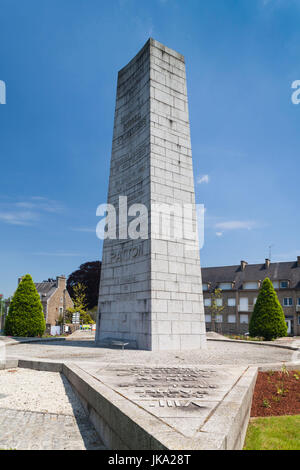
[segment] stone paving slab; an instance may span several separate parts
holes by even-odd
[[[253,344],[241,343],[208,341],[207,350],[174,352],[170,351],[159,352],[151,351],[122,350],[97,347],[94,341],[71,341],[57,342],[53,341],[45,344],[36,343],[12,345],[7,348],[7,354],[11,357],[30,357],[38,359],[43,359],[63,361],[86,362],[104,362],[114,364],[142,363],[147,364],[154,364],[176,365],[181,364],[200,365],[228,365],[232,366],[251,365],[280,362],[287,362],[291,360],[293,351],[274,347]]]
[[[127,401],[135,404],[137,409],[142,409],[166,424],[187,438],[193,438],[200,433],[202,428],[205,424],[247,371],[249,367],[217,367],[174,366],[172,367],[135,365],[117,366],[110,364],[76,363],[80,368],[121,396]]]
[[[88,449],[104,449],[104,446],[90,422],[80,402],[76,396],[66,378],[61,374],[54,372],[43,372],[27,369],[17,369],[0,370],[0,449],[20,449],[24,450],[35,449],[47,450]]]
[[[87,418],[78,420],[74,417],[65,415],[34,412],[11,409],[0,408],[0,449],[33,450],[101,450],[105,449],[94,429],[91,426]]]

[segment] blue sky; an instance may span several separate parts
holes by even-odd
[[[5,81],[7,89],[7,105],[0,105],[0,145],[1,167],[0,208],[0,289],[6,296],[14,292],[19,275],[29,272],[37,282],[61,274],[68,275],[84,261],[101,259],[101,244],[95,234],[97,205],[106,201],[108,180],[117,72],[136,54],[150,36],[185,55],[186,59],[192,142],[197,202],[206,205],[205,243],[201,255],[202,266],[235,264],[244,259],[252,263],[264,261],[272,244],[272,260],[293,260],[300,254],[299,184],[300,164],[300,105],[291,104],[291,83],[300,78],[300,0],[42,0],[0,0],[0,80]]]

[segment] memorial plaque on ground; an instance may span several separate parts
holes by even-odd
[[[160,419],[187,437],[195,437],[201,430],[208,418],[221,403],[236,383],[244,373],[247,367],[225,367],[217,366],[213,367],[175,366],[170,367],[131,365],[120,366],[103,364],[98,365],[89,363],[85,365],[85,369],[95,378],[124,398],[137,406],[137,411],[141,408]]]

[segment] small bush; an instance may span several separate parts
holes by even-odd
[[[271,340],[280,337],[287,336],[287,327],[283,310],[280,304],[272,283],[267,277],[263,282],[263,283],[258,296],[250,322],[249,329],[250,336],[262,336],[267,340]]]
[[[46,326],[44,317],[42,304],[38,293],[31,277],[28,273],[19,284],[10,304],[9,311],[6,320],[4,330],[5,335],[10,336],[32,337],[41,336],[44,334]]]

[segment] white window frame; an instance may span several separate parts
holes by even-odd
[[[222,290],[231,290],[232,288],[232,283],[230,282],[221,282],[220,284],[219,282],[218,288]]]
[[[228,307],[236,307],[236,298],[228,298]],[[231,303],[230,305],[230,301],[233,301],[232,305]]]
[[[240,314],[240,324],[249,324],[249,315],[247,314]],[[242,321],[242,317],[246,318],[247,316],[247,321]]]
[[[244,282],[243,285],[243,289],[248,290],[257,290],[258,288],[258,282],[256,281],[247,281],[249,282]],[[253,285],[250,287],[246,287],[246,285]]]
[[[227,318],[227,322],[232,324],[236,323],[236,314],[228,314]],[[233,318],[234,316],[234,320],[233,322]]]
[[[285,289],[289,287],[289,285],[288,281],[284,280],[286,281],[280,281],[279,285],[280,289]],[[286,283],[286,286],[282,286],[282,283]]]
[[[286,307],[292,307],[293,305],[293,298],[291,297],[287,297],[283,299],[283,306]],[[285,300],[286,300],[290,301],[291,299],[291,304],[290,302],[287,304],[285,304]]]
[[[249,310],[249,301],[248,297],[240,297],[239,302],[239,311],[242,312],[248,312]],[[247,309],[243,310],[242,309],[241,300],[244,300],[245,304],[247,299]],[[245,308],[244,306],[243,308]]]

